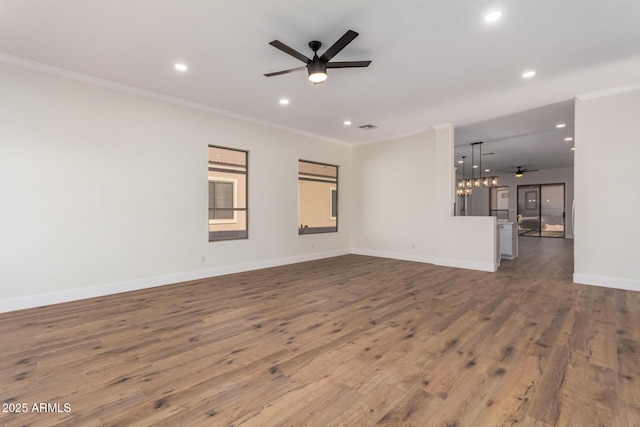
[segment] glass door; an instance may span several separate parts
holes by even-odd
[[[564,209],[565,201],[565,189],[564,184],[538,184],[530,185],[518,186],[518,200],[517,204],[518,214],[518,234],[524,236],[547,237],[559,237],[563,238],[565,235],[565,213]]]
[[[518,213],[517,217],[518,227],[518,234],[524,236],[540,236],[540,212],[539,199],[540,185],[528,185],[526,186],[518,186],[517,203],[517,207]]]
[[[565,204],[564,184],[552,184],[548,185],[541,185],[540,197],[541,215],[541,237],[559,237],[563,238],[565,235],[565,212],[564,208]]]

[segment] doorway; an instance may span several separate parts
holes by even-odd
[[[518,229],[518,235],[524,236],[565,238],[565,184],[536,184],[534,185],[519,185],[517,193]]]
[[[509,186],[500,186],[498,187],[490,187],[490,205],[489,216],[496,216],[498,222],[509,222]]]

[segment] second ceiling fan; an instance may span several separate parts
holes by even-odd
[[[539,171],[536,169],[532,169],[522,168],[521,166],[517,166],[517,170],[515,171],[506,170],[502,172],[509,173],[514,173],[517,178],[518,178],[522,177],[525,172],[532,172]]]
[[[360,34],[352,30],[348,30],[343,36],[330,47],[319,57],[317,51],[321,48],[322,43],[316,40],[309,42],[309,46],[314,53],[313,58],[309,58],[301,53],[277,40],[272,41],[269,44],[301,61],[306,63],[306,66],[275,72],[264,74],[264,76],[270,77],[308,69],[309,80],[316,84],[321,83],[327,79],[327,68],[343,68],[366,67],[370,65],[371,61],[356,61],[330,62],[333,57],[343,49]]]

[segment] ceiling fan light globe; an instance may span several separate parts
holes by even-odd
[[[327,74],[324,72],[316,72],[312,74],[309,74],[309,80],[314,83],[320,83],[324,82],[327,78]]]

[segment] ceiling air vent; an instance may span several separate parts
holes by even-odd
[[[367,124],[365,125],[359,126],[360,129],[367,130],[371,130],[377,128],[377,126],[371,124]]]

